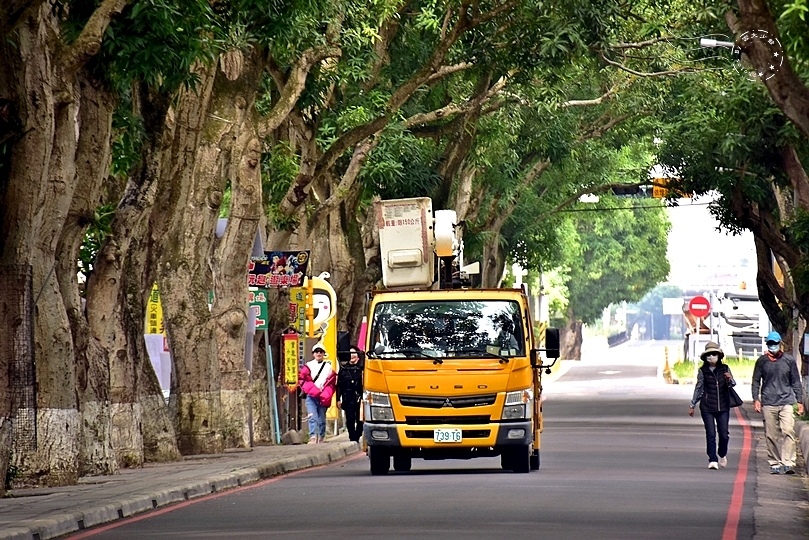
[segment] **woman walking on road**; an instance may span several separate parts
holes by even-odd
[[[362,359],[363,353],[355,346],[350,346],[349,361],[342,365],[337,378],[337,406],[345,412],[346,420],[346,426],[350,440],[358,442],[362,433],[362,422],[360,418],[360,412],[363,387],[363,363]]]
[[[336,374],[333,370],[330,362],[325,359],[325,347],[320,343],[316,343],[312,349],[314,359],[303,365],[299,373],[298,387],[305,396],[306,406],[309,416],[309,444],[325,442],[326,422],[326,412],[330,405],[336,388]]]
[[[704,361],[697,374],[697,380],[689,410],[689,415],[693,417],[696,404],[699,402],[701,415],[705,428],[709,469],[716,469],[727,466],[727,457],[729,438],[729,414],[731,406],[730,389],[736,384],[728,366],[722,363],[724,354],[718,344],[709,341],[700,357]],[[717,449],[717,433],[719,438]]]

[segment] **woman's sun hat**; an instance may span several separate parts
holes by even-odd
[[[720,361],[724,356],[724,354],[720,347],[717,343],[713,342],[706,343],[705,350],[701,353],[700,358],[705,361],[707,354],[718,354]]]

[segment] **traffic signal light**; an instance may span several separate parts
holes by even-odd
[[[646,191],[645,186],[637,185],[622,185],[611,187],[611,192],[616,196],[623,197],[621,196],[629,197],[627,196],[646,197]]]

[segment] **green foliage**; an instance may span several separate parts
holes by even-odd
[[[113,136],[111,152],[111,173],[113,177],[124,178],[141,159],[142,143],[146,135],[141,116],[132,115],[130,96],[127,92],[122,95],[121,104],[115,111],[113,117]]]
[[[656,286],[645,295],[635,306],[640,311],[652,313],[662,312],[664,298],[673,298],[682,297],[684,293],[682,289],[674,285],[664,283]]]
[[[78,271],[82,278],[80,281],[86,282],[92,272],[94,263],[106,237],[110,234],[112,221],[114,217],[116,204],[108,204],[95,209],[92,220],[86,224],[87,228],[84,239],[79,250]]]
[[[725,356],[722,362],[729,366],[732,374],[737,383],[750,383],[752,380],[752,376],[755,363],[755,359],[750,359]],[[671,367],[672,372],[676,379],[680,381],[696,381],[697,371],[703,362],[679,361],[674,363]],[[747,401],[746,396],[742,397]]]
[[[809,211],[799,208],[795,211],[789,223],[790,241],[804,253],[809,253]],[[809,260],[803,259],[792,270],[792,278],[798,290],[809,291]]]
[[[299,159],[286,142],[281,142],[263,153],[261,162],[262,172],[262,192],[264,200],[264,205],[267,210],[267,214],[271,221],[281,229],[290,229],[297,225],[295,218],[289,219],[283,216],[277,209],[299,172]]]
[[[170,92],[183,85],[194,84],[190,69],[196,61],[212,62],[219,50],[217,40],[221,44],[225,39],[226,31],[218,25],[208,0],[134,0],[110,25],[104,39],[101,52],[95,61],[99,75],[105,77],[119,92],[126,92],[136,81],[163,92]]]
[[[577,316],[585,323],[593,322],[609,304],[624,301],[630,302],[640,300],[645,293],[668,275],[669,265],[666,256],[666,243],[668,222],[657,202],[642,202],[632,209],[625,209],[612,202],[606,202],[604,214],[597,212],[587,218],[576,221],[581,246],[577,264],[570,260],[570,304]]]
[[[425,196],[434,192],[441,180],[435,170],[439,156],[437,150],[430,141],[418,138],[396,126],[393,126],[382,133],[380,142],[371,155],[362,172],[361,179],[366,190],[371,193],[376,193],[383,199],[388,199]]]

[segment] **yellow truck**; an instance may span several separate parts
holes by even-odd
[[[464,459],[500,456],[502,469],[525,473],[539,468],[540,434],[542,430],[542,372],[553,366],[544,361],[559,358],[559,330],[547,329],[544,333],[544,347],[539,347],[526,294],[523,289],[477,289],[468,287],[466,273],[473,268],[462,266],[460,244],[455,236],[455,212],[439,211],[433,216],[429,197],[378,202],[376,209],[382,255],[384,289],[369,293],[368,324],[364,346],[367,352],[364,370],[363,432],[373,476],[387,474],[392,462],[395,471],[409,471],[412,459]]]

